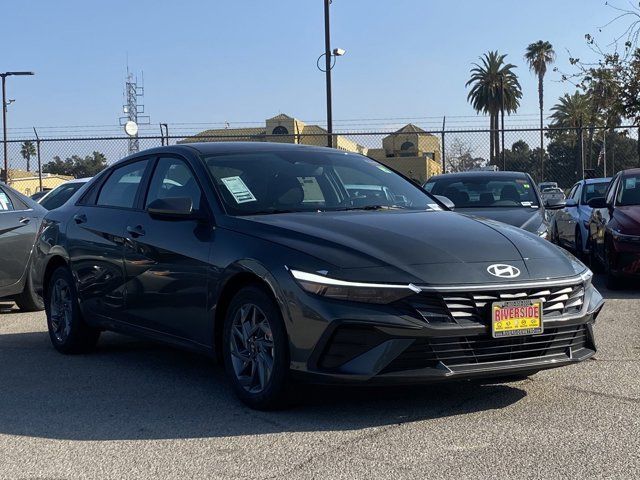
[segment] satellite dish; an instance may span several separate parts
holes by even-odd
[[[128,120],[124,126],[124,130],[126,134],[132,137],[137,135],[138,131],[138,126],[135,122],[130,120],[129,122]]]

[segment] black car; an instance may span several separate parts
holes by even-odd
[[[522,375],[587,359],[595,353],[592,325],[604,301],[591,283],[591,272],[570,254],[528,232],[503,224],[450,212],[422,189],[380,163],[357,154],[312,146],[260,143],[211,143],[156,148],[133,155],[106,169],[62,207],[48,213],[37,246],[36,276],[45,301],[50,338],[55,348],[66,354],[94,348],[101,330],[113,330],[159,340],[221,357],[236,394],[251,406],[269,409],[285,399],[286,387],[292,379],[366,384],[429,382],[454,378]]]
[[[46,210],[31,199],[0,182],[0,299],[7,299],[15,301],[18,307],[24,311],[33,311],[42,310],[44,306],[41,298],[35,293],[30,270],[34,242],[41,222]]]
[[[424,188],[431,194],[448,198],[453,204],[457,212],[478,216],[495,220],[515,226],[536,234],[542,238],[549,239],[549,223],[544,209],[555,209],[564,208],[565,202],[561,199],[551,199],[546,202],[542,200],[531,177],[527,174],[522,172],[507,172],[471,171],[438,175],[432,177],[425,183]]]

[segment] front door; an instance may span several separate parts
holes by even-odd
[[[20,281],[25,274],[38,226],[38,220],[35,212],[17,198],[15,198],[0,186],[0,287],[12,285]]]
[[[212,320],[207,313],[208,295],[208,259],[214,232],[211,222],[193,218],[155,218],[146,211],[147,206],[155,200],[169,198],[190,198],[195,212],[210,214],[200,187],[187,161],[181,158],[168,156],[158,158],[144,201],[144,211],[138,211],[129,217],[125,247],[127,321],[144,328],[158,331],[205,345],[211,345],[210,328]]]

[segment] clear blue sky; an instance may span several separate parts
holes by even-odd
[[[253,122],[283,112],[311,122],[325,118],[324,77],[316,68],[316,58],[323,50],[323,23],[322,0],[180,0],[115,0],[103,1],[71,0],[8,0],[3,6],[3,28],[0,70],[35,70],[36,77],[8,79],[9,97],[17,100],[10,108],[10,127],[116,124],[120,112],[127,54],[132,71],[144,71],[147,110],[153,122]],[[465,85],[472,63],[483,53],[493,48],[509,54],[508,59],[517,65],[524,93],[520,114],[534,114],[537,110],[536,81],[523,62],[524,46],[539,39],[550,40],[558,53],[557,66],[569,70],[567,48],[578,56],[588,56],[583,34],[595,31],[615,15],[603,0],[457,0],[334,0],[332,7],[332,44],[347,50],[334,69],[334,118],[341,119],[475,115],[467,102]],[[557,82],[560,75],[550,72],[546,84],[546,100],[548,107],[571,86]],[[609,41],[622,25],[601,32],[601,39]]]

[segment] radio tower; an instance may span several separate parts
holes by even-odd
[[[127,74],[125,83],[123,112],[126,115],[119,118],[120,125],[125,127],[125,133],[129,136],[128,145],[128,152],[131,153],[139,152],[138,126],[142,124],[150,124],[150,117],[138,115],[144,112],[144,104],[142,103],[144,92],[144,85],[138,85],[137,77],[130,73],[127,66]]]

